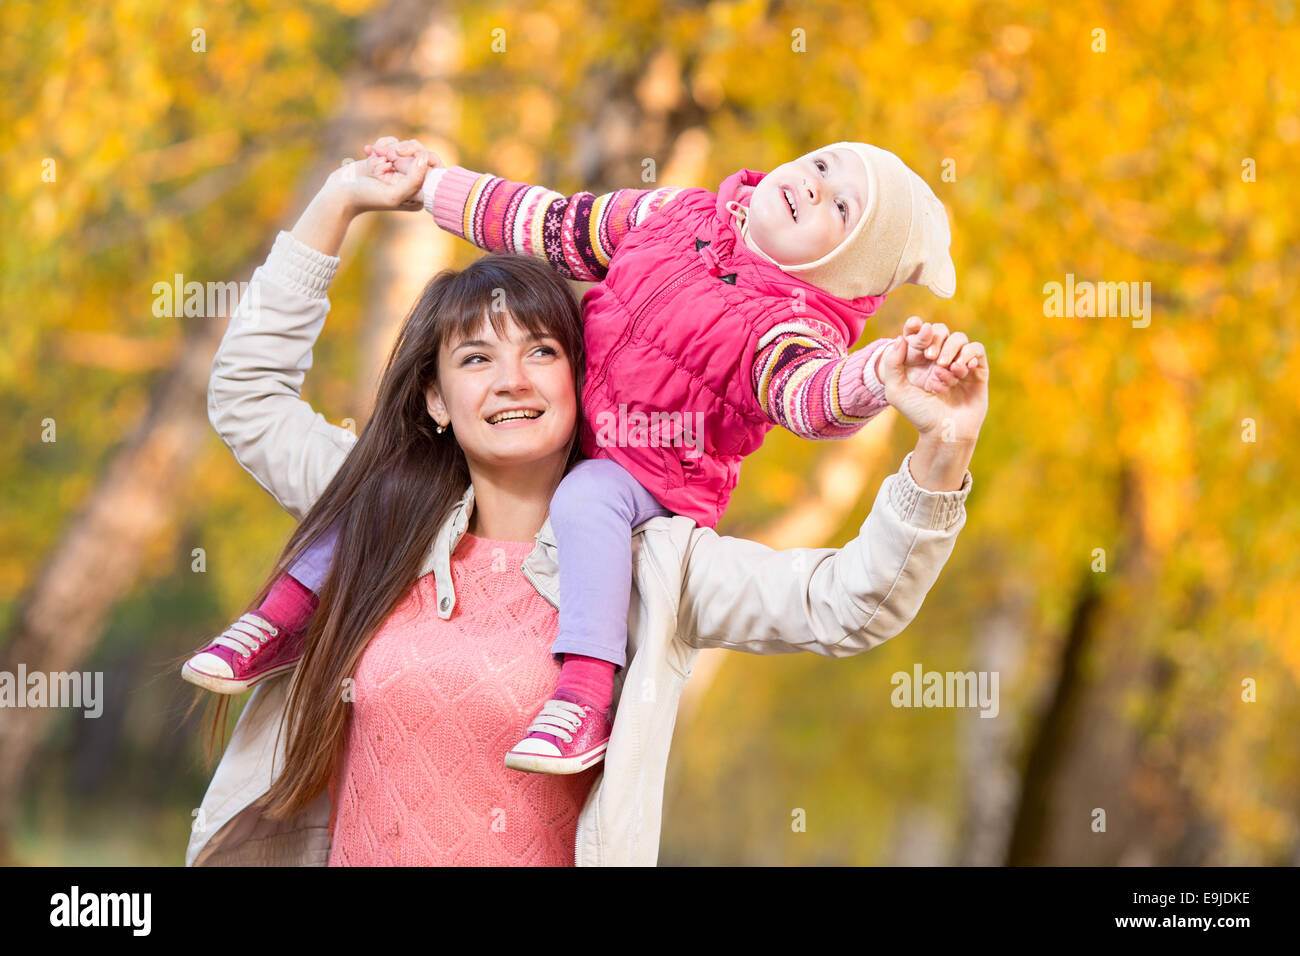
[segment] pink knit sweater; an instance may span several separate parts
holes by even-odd
[[[535,544],[478,538],[465,533],[452,556],[451,571],[458,602],[450,619],[439,619],[433,573],[422,576],[369,643],[354,674],[354,701],[346,752],[332,784],[332,842],[329,865],[573,865],[577,818],[598,770],[563,776],[516,772],[504,767],[504,753],[525,735],[528,725],[555,688],[561,667],[549,652],[559,627],[557,613],[524,577],[519,568]]]

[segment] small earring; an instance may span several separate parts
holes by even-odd
[[[436,429],[437,434],[443,434],[446,430],[446,426],[438,425]]]

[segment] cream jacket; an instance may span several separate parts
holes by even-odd
[[[857,537],[840,548],[774,550],[752,541],[719,535],[682,517],[659,517],[643,523],[632,532],[634,581],[628,621],[628,664],[616,677],[613,728],[603,766],[579,814],[576,835],[575,865],[654,865],[657,861],[665,775],[679,699],[700,648],[722,648],[760,654],[809,652],[840,658],[864,652],[901,632],[916,614],[950,554],[966,516],[964,504],[973,483],[968,470],[959,491],[935,493],[922,490],[910,476],[909,457],[883,482]],[[297,520],[307,513],[357,439],[349,430],[331,424],[299,397],[301,386],[329,308],[326,291],[339,262],[280,232],[265,264],[256,271],[214,358],[208,394],[209,420],[240,463]],[[186,865],[326,865],[330,848],[328,791],[298,817],[271,821],[261,813],[263,799],[284,759],[285,734],[276,736],[293,676],[287,675],[260,684],[251,695],[200,805],[186,854]],[[455,608],[449,557],[467,527],[475,501],[470,487],[438,533],[420,573],[434,573],[441,617],[447,618]],[[558,604],[556,541],[548,520],[520,570],[546,600]]]

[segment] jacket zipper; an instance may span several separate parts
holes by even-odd
[[[693,261],[680,269],[657,289],[646,303],[633,317],[624,334],[610,352],[596,381],[591,386],[593,391],[607,379],[609,369],[623,349],[633,340],[637,327],[648,315],[652,314],[654,305],[669,294],[686,279],[690,272],[704,268],[704,264],[697,254]]]
[[[525,577],[538,593],[554,607],[558,610],[560,605],[552,600],[539,584],[532,572],[525,564],[521,566],[521,571]]]

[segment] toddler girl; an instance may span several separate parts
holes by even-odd
[[[918,284],[947,299],[956,289],[945,208],[921,178],[890,152],[862,143],[840,142],[815,150],[765,174],[744,168],[725,179],[716,193],[700,188],[621,189],[598,197],[586,191],[570,196],[457,167],[429,169],[423,186],[424,205],[440,226],[486,250],[543,257],[566,278],[597,283],[582,300],[587,353],[581,438],[586,458],[562,480],[549,507],[560,571],[559,635],[552,648],[562,664],[557,690],[505,761],[513,769],[547,773],[576,773],[601,761],[608,741],[615,670],[624,666],[631,577],[631,529],[652,517],[677,513],[715,528],[737,483],[741,462],[776,424],[812,440],[848,437],[887,406],[875,363],[890,337],[848,353],[887,294],[904,283]],[[219,692],[236,693],[297,665],[304,631],[329,564],[332,539],[327,537],[304,551],[262,603],[184,665],[186,679]],[[419,144],[387,137],[365,150],[403,172]]]

